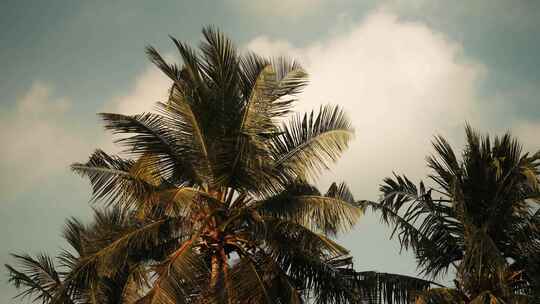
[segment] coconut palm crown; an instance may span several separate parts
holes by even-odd
[[[150,60],[172,80],[168,99],[157,103],[154,112],[135,115],[100,113],[107,129],[121,136],[116,142],[125,147],[122,155],[111,155],[97,149],[87,162],[71,165],[75,172],[89,179],[92,187],[92,201],[103,204],[105,209],[96,211],[93,224],[86,226],[75,220],[68,221],[65,236],[74,251],[64,251],[55,262],[48,256],[15,255],[19,267],[7,266],[10,280],[20,293],[44,304],[147,303],[218,303],[239,304],[274,303],[409,303],[414,294],[431,286],[433,282],[401,275],[369,271],[357,272],[352,268],[352,259],[347,250],[332,240],[337,234],[348,231],[363,213],[363,206],[356,202],[346,185],[333,183],[324,194],[312,185],[318,175],[340,156],[353,136],[352,124],[338,107],[327,106],[303,115],[290,115],[297,96],[307,83],[307,74],[298,63],[283,58],[267,59],[251,53],[241,55],[229,40],[212,27],[203,30],[204,39],[198,51],[172,37],[183,63],[179,66],[167,63],[153,47],[147,49]]]
[[[132,115],[101,113],[105,128],[121,136],[116,142],[125,148],[121,157],[97,150],[87,162],[72,165],[72,170],[90,179],[93,191],[93,200],[131,212],[138,223],[113,237],[114,241],[93,254],[85,257],[88,264],[112,276],[126,264],[143,262],[152,275],[150,288],[136,303],[301,303],[309,298],[318,303],[335,303],[350,302],[356,296],[351,284],[352,278],[346,270],[353,263],[347,251],[329,238],[350,229],[362,213],[345,184],[333,184],[323,194],[311,184],[316,176],[338,158],[353,136],[351,124],[340,108],[326,105],[314,112],[288,117],[297,95],[307,83],[307,74],[298,63],[283,58],[266,59],[251,53],[242,56],[223,34],[212,28],[204,28],[204,39],[198,51],[172,37],[183,65],[168,64],[153,47],[146,49],[150,59],[172,82],[168,100],[156,103],[155,112]]]
[[[456,154],[446,139],[441,136],[436,137],[433,146],[436,154],[427,158],[428,167],[434,172],[428,176],[430,187],[421,182],[418,187],[407,177],[398,175],[385,179],[381,187],[382,197],[379,203],[363,202],[381,212],[382,219],[394,227],[394,231],[404,249],[411,248],[416,255],[419,268],[425,275],[436,277],[447,272],[450,267],[456,272],[456,289],[434,289],[419,299],[419,303],[528,303],[536,303],[540,288],[537,271],[540,252],[540,212],[538,206],[540,202],[540,152],[533,155],[523,153],[520,143],[509,134],[499,137],[482,136],[467,125],[466,130],[466,146],[460,159]]]

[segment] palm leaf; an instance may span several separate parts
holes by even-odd
[[[44,303],[50,303],[57,295],[61,285],[60,277],[54,266],[52,259],[43,253],[34,258],[28,255],[24,255],[12,254],[12,257],[16,259],[18,264],[22,269],[21,271],[16,270],[15,268],[9,265],[5,265],[8,271],[8,282],[12,284],[18,289],[22,289],[17,296],[22,298],[31,297],[33,301],[40,301]]]
[[[117,156],[109,155],[100,150],[96,150],[91,156],[87,163],[76,163],[71,166],[72,170],[84,177],[88,177],[92,186],[92,201],[106,201],[107,205],[122,205],[129,208],[151,198],[152,194],[157,191],[157,186],[162,182],[156,170],[152,165],[156,163],[158,159],[144,155],[135,162],[131,160],[126,160]]]
[[[201,69],[207,77],[214,94],[217,94],[221,97],[216,101],[221,103],[218,107],[228,111],[233,111],[240,107],[238,92],[237,88],[239,73],[238,57],[236,49],[231,40],[226,37],[218,30],[212,27],[205,27],[202,32],[205,39],[200,46],[203,55],[202,59]]]
[[[284,191],[257,204],[257,210],[262,213],[293,221],[315,230],[334,235],[339,232],[349,231],[363,213],[363,208],[355,203],[352,195],[347,186],[343,183],[339,185],[333,183],[330,187],[325,195],[321,195],[314,187],[302,182],[298,182],[288,186]]]
[[[379,209],[383,211],[382,218],[387,224],[390,217],[394,223],[393,235],[397,232],[403,249],[408,249],[410,244],[415,251],[419,265],[424,273],[433,277],[445,272],[454,261],[461,259],[463,242],[463,226],[456,218],[456,212],[445,198],[434,200],[432,196],[432,190],[426,191],[424,184],[420,182],[420,187],[416,187],[407,177],[395,175],[393,179],[389,178],[385,179],[383,184],[380,188],[383,195]]]
[[[272,138],[273,151],[276,162],[276,168],[292,176],[297,177],[312,176],[327,168],[330,162],[334,162],[347,147],[349,141],[354,134],[349,121],[339,107],[326,106],[321,108],[318,114],[312,112],[301,117],[297,116],[292,119],[289,124],[282,127],[282,135],[277,137]]]
[[[367,302],[375,304],[383,302],[389,304],[405,304],[410,303],[415,299],[417,295],[426,290],[433,285],[440,285],[433,282],[417,278],[404,275],[388,273],[383,273],[371,271],[364,271],[362,272],[356,272],[358,288],[362,296]]]
[[[464,298],[457,290],[448,288],[433,288],[422,293],[416,300],[415,304],[462,304],[466,303]]]
[[[347,254],[345,249],[321,235],[317,235],[300,225],[285,221],[277,221],[265,218],[265,226],[266,233],[264,238],[268,253],[279,267],[284,270],[291,281],[300,284],[298,288],[313,291],[316,303],[345,303],[355,299],[356,295],[353,290],[354,277],[345,275],[344,270],[352,265],[352,260]]]
[[[181,69],[177,65],[173,64],[168,64],[154,47],[148,46],[146,49],[146,53],[151,62],[153,63],[177,85],[181,78]]]
[[[131,116],[107,113],[100,114],[105,122],[105,128],[112,131],[115,134],[135,134],[129,137],[121,138],[115,141],[127,147],[125,151],[130,155],[137,157],[148,154],[154,156],[154,161],[147,164],[158,169],[162,177],[167,178],[172,176],[181,172],[183,180],[194,180],[195,178],[191,165],[179,156],[186,152],[187,147],[178,144],[169,126],[164,124],[167,120],[156,114],[143,114]]]
[[[183,100],[180,95],[173,94],[170,100],[167,104],[161,103],[157,103],[156,109],[163,115],[161,120],[168,125],[175,134],[177,143],[182,147],[183,153],[182,158],[189,161],[193,167],[199,182],[213,185],[216,179],[213,167],[213,160],[207,145],[208,138],[206,138],[205,131],[201,125],[200,117],[195,113],[191,104],[187,101]]]
[[[136,303],[139,304],[186,303],[190,303],[195,298],[199,297],[203,291],[203,285],[209,274],[206,264],[202,256],[193,249],[193,240],[189,240],[183,243],[181,247],[170,255],[165,262],[156,267],[156,277],[152,287],[148,293]]]
[[[179,89],[187,89],[199,98],[198,102],[203,102],[208,93],[208,89],[206,85],[203,80],[204,75],[201,74],[201,63],[195,51],[191,47],[171,36],[170,37],[171,39],[176,46],[179,53],[182,59],[184,64],[181,75],[182,82],[186,83],[176,87]]]

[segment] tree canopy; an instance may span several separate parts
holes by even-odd
[[[482,136],[467,125],[466,130],[466,146],[461,156],[457,155],[444,137],[438,135],[433,142],[435,154],[427,158],[427,163],[432,172],[428,177],[429,186],[421,182],[416,186],[408,177],[398,175],[385,179],[381,187],[382,197],[379,203],[363,202],[381,212],[382,220],[393,226],[393,231],[404,249],[413,249],[419,267],[425,275],[436,277],[447,272],[452,267],[457,274],[455,289],[438,289],[425,293],[426,303],[490,303],[518,303],[538,295],[539,283],[537,274],[538,256],[540,249],[540,190],[539,183],[540,153],[531,155],[522,151],[521,144],[509,134],[493,138],[488,135]]]

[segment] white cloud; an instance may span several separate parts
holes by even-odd
[[[302,95],[297,108],[306,111],[326,103],[339,104],[347,111],[356,129],[356,137],[350,148],[331,173],[323,175],[321,184],[327,184],[332,180],[346,180],[358,198],[376,199],[378,195],[378,184],[393,172],[404,173],[415,179],[426,175],[425,156],[431,152],[430,141],[435,133],[439,133],[449,137],[459,150],[463,135],[463,126],[473,108],[478,82],[483,76],[485,68],[463,56],[461,46],[423,24],[403,21],[389,10],[377,10],[370,14],[362,23],[351,26],[349,30],[334,34],[328,39],[314,43],[304,48],[295,48],[290,42],[261,37],[253,39],[246,47],[263,55],[289,55],[301,60],[310,74],[311,82]],[[415,268],[412,256],[400,256],[397,242],[387,242],[388,232],[372,215],[363,220],[356,232],[345,237],[344,244],[351,249],[358,262],[358,267],[412,274]]]
[[[248,43],[247,48],[255,52],[259,55],[267,57],[276,56],[284,56],[296,59],[301,59],[305,60],[307,58],[302,58],[305,52],[305,49],[295,48],[290,42],[283,40],[274,40],[267,36],[260,36],[253,39]]]
[[[288,54],[303,61],[311,77],[311,82],[302,96],[298,106],[304,111],[322,104],[331,103],[338,104],[347,110],[357,131],[357,136],[349,152],[343,159],[335,172],[339,176],[356,179],[355,191],[372,196],[376,193],[377,182],[394,170],[412,173],[418,175],[424,171],[424,156],[430,152],[429,141],[436,132],[451,136],[458,130],[460,137],[464,121],[468,118],[475,95],[475,87],[485,71],[481,65],[468,62],[462,53],[461,46],[447,39],[441,34],[433,31],[424,24],[402,21],[390,11],[378,10],[368,16],[365,20],[348,31],[302,49],[295,48],[287,41],[273,41],[267,37],[258,37],[248,44],[248,48],[261,54]]]
[[[1,115],[0,126],[0,140],[3,144],[2,158],[0,158],[0,190],[5,198],[11,198],[22,190],[32,188],[35,184],[67,175],[71,163],[85,160],[94,148],[100,148],[113,153],[119,152],[121,148],[113,144],[110,134],[95,126],[74,125],[67,117],[71,114],[70,110],[72,103],[68,98],[55,96],[53,88],[49,85],[37,82],[16,102],[14,110]],[[101,111],[128,114],[134,114],[151,111],[156,101],[162,101],[166,98],[170,82],[157,68],[151,66],[142,72],[135,80],[133,87],[124,94],[120,94],[106,103]]]
[[[145,112],[153,112],[156,102],[167,100],[168,91],[171,85],[171,81],[164,73],[152,65],[147,67],[144,71],[136,77],[134,84],[129,91],[119,95],[106,102],[102,108],[101,112],[108,112],[129,115],[139,114]],[[121,138],[120,134],[111,136],[109,132],[102,134],[104,135],[98,145],[100,148],[109,153],[119,153],[123,150],[121,146],[114,144],[115,139]],[[171,61],[171,55],[166,55],[166,60]]]
[[[4,114],[0,123],[0,140],[3,144],[2,149],[2,156],[0,160],[0,168],[1,192],[6,196],[15,194],[24,189],[33,189],[33,183],[37,183],[51,177],[60,172],[67,172],[69,164],[80,159],[88,151],[87,145],[81,135],[77,133],[76,128],[70,127],[64,118],[72,103],[64,97],[54,97],[52,87],[36,81],[31,87],[27,93],[16,102],[16,107],[12,112]]]
[[[162,72],[154,66],[149,66],[136,78],[133,86],[128,93],[117,96],[105,104],[104,111],[125,114],[135,114],[152,111],[154,106],[157,101],[163,101],[167,99],[167,94],[171,84],[170,79]]]

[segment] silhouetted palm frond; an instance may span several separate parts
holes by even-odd
[[[540,165],[538,153],[531,156],[523,152],[520,143],[509,134],[499,137],[482,136],[467,125],[466,130],[467,143],[460,159],[445,138],[437,136],[433,143],[435,154],[427,158],[428,167],[434,172],[428,177],[433,186],[428,188],[421,181],[418,187],[406,177],[397,175],[386,179],[381,187],[382,197],[380,202],[362,202],[381,212],[382,220],[395,227],[392,235],[397,235],[403,248],[414,250],[420,268],[425,274],[435,277],[447,271],[449,267],[454,267],[457,272],[456,289],[451,291],[443,289],[427,293],[418,303],[454,303],[457,293],[464,303],[485,303],[502,303],[506,301],[520,301],[533,295],[531,288],[535,283],[531,269],[524,261],[540,252],[540,226],[537,217],[537,205],[540,201],[539,182]]]

